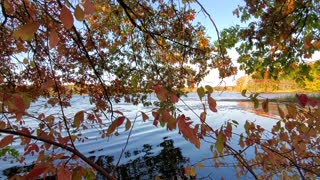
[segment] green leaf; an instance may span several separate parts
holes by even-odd
[[[213,93],[213,88],[211,86],[207,85],[205,87],[207,90],[209,94]]]
[[[215,143],[218,152],[221,154],[223,153],[224,145],[226,139],[224,133],[222,132],[220,132],[217,139],[216,144]]]
[[[242,90],[241,95],[245,97],[246,97],[246,95],[247,89],[243,89],[245,90]]]
[[[205,95],[205,91],[203,87],[199,87],[198,89],[197,87],[197,93],[201,100],[202,100],[202,99]]]

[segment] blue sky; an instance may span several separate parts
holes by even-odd
[[[202,4],[213,19],[219,30],[220,31],[225,28],[238,24],[241,24],[239,19],[232,13],[238,6],[244,4],[243,0],[198,0]],[[213,25],[208,17],[205,17],[204,12],[198,12],[195,21],[199,22],[205,26],[207,30],[207,34],[213,39],[211,40],[217,40],[217,35]],[[210,74],[206,77],[201,85],[207,85],[216,86],[220,84],[221,80],[218,75],[219,74],[217,70],[212,70]],[[236,85],[236,80],[240,77],[244,75],[244,71],[239,71],[238,75],[224,79],[224,83],[220,85]],[[229,54],[233,61],[235,65],[239,66],[236,62],[238,55],[235,50],[229,50]],[[195,4],[196,10],[201,8]]]

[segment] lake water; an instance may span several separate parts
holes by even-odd
[[[120,164],[127,164],[119,170],[134,174],[142,179],[148,179],[152,176],[163,175],[172,176],[175,174],[181,174],[181,170],[187,165],[194,165],[199,161],[208,158],[210,159],[203,161],[204,169],[197,169],[197,179],[204,177],[210,177],[214,179],[219,179],[224,176],[227,180],[236,178],[235,171],[232,166],[232,159],[228,160],[230,165],[216,169],[213,162],[210,158],[213,156],[210,149],[211,143],[203,141],[201,143],[201,148],[197,149],[194,145],[184,139],[178,132],[178,130],[171,131],[167,131],[166,128],[156,127],[153,124],[151,112],[154,107],[144,107],[141,105],[136,106],[125,103],[119,103],[114,105],[114,109],[123,112],[132,122],[136,114],[141,111],[146,112],[152,120],[143,123],[141,115],[137,120],[134,126],[126,151],[121,159]],[[218,113],[209,112],[207,115],[207,123],[214,128],[218,128],[227,121],[232,120],[236,120],[239,124],[238,128],[234,129],[235,132],[240,133],[246,120],[254,121],[266,129],[270,129],[276,122],[277,116],[269,116],[252,110],[251,102],[239,101],[246,99],[238,93],[233,93],[226,92],[222,93],[214,93],[213,96],[218,102]],[[92,158],[102,160],[111,167],[116,164],[118,160],[127,138],[128,132],[124,132],[124,128],[119,128],[120,135],[105,139],[100,139],[101,135],[94,129],[89,129],[82,132],[89,139],[82,143],[77,143],[76,145],[79,151]],[[196,93],[192,93],[182,99],[194,112],[191,111],[183,102],[179,101],[177,107],[193,120],[198,121],[194,113],[200,114],[202,111],[202,106]],[[72,107],[66,109],[66,115],[71,115],[81,110],[87,110],[93,107],[89,102],[89,97],[74,96],[71,102]],[[60,113],[58,108],[44,108],[43,104],[47,101],[43,99],[32,105],[30,112],[50,114]],[[0,160],[0,179],[6,179],[3,172],[8,168],[21,165],[16,163],[10,163],[10,156],[6,161]],[[263,97],[270,98],[287,96],[287,94],[262,94]],[[32,163],[36,158],[28,155],[27,160],[27,165]],[[22,152],[22,147],[15,141],[12,146]],[[30,126],[37,126],[37,122],[29,121]],[[242,179],[251,179],[250,175],[242,177]],[[131,174],[123,175],[124,179]],[[154,95],[150,95],[150,99],[154,99]],[[234,140],[235,147],[238,142]],[[212,141],[209,137],[206,141]],[[247,156],[252,156],[248,153]]]

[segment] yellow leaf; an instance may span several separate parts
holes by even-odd
[[[75,10],[74,14],[76,19],[79,21],[83,21],[85,16],[85,14],[81,7],[78,5],[77,5],[75,9]]]
[[[203,163],[199,162],[197,164],[200,169],[204,169],[204,167]]]
[[[125,129],[126,131],[130,129],[131,125],[131,122],[128,118],[125,125]]]
[[[40,25],[38,22],[30,22],[32,23],[28,23],[22,26],[16,31],[13,34],[13,35],[15,38],[19,38],[25,41],[31,41],[33,39],[34,35],[35,31],[36,32]]]
[[[59,39],[58,34],[54,31],[53,30],[50,34],[49,40],[49,44],[50,48],[54,48],[58,43]]]
[[[115,130],[118,126],[117,127],[118,122],[117,121],[113,121],[111,125],[109,126],[107,131],[107,135],[111,135]]]
[[[190,176],[196,176],[197,172],[196,168],[194,167],[191,168]]]
[[[73,16],[70,10],[65,6],[63,6],[61,10],[60,17],[60,19],[64,26],[68,29],[72,28],[73,27],[74,19],[73,21]]]

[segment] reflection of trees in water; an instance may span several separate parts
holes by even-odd
[[[174,147],[174,143],[173,140],[165,140],[160,144],[161,150],[156,156],[152,151],[152,145],[145,144],[141,150],[135,150],[131,152],[127,151],[124,157],[129,158],[133,156],[139,155],[139,157],[129,161],[125,164],[119,166],[116,171],[116,175],[121,179],[153,179],[157,176],[162,179],[166,179],[183,178],[183,179],[187,177],[184,174],[184,164],[188,163],[190,158],[183,157],[181,150],[178,148]],[[99,156],[96,161],[100,165],[107,169],[110,173],[114,167],[114,156]],[[103,179],[102,175],[97,175],[98,179]],[[92,156],[91,159],[96,159],[96,157]]]
[[[120,165],[116,170],[116,176],[120,178],[117,179],[153,179],[157,176],[163,179],[187,179],[184,173],[185,164],[189,162],[189,158],[183,157],[182,153],[180,148],[174,147],[174,140],[164,138],[164,141],[160,143],[161,151],[154,155],[153,149],[152,145],[148,144],[143,145],[142,150],[133,150],[132,152],[128,151],[124,153],[124,157],[127,159],[139,156],[134,159],[129,161],[125,164]],[[106,169],[110,172],[113,170],[115,165],[117,161],[113,156],[91,156],[90,159],[95,161],[98,164]],[[18,173],[28,172],[32,169],[34,165],[28,165],[30,166],[19,167],[15,166],[7,169],[3,171],[3,174],[9,177]],[[106,179],[99,174],[98,174],[96,179]],[[94,154],[94,151],[90,152]]]

